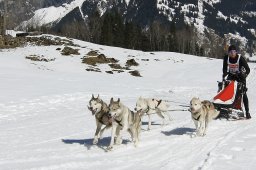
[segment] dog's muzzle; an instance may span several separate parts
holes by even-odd
[[[109,114],[108,114],[110,118],[115,118],[116,117],[116,113],[112,113],[112,115],[109,111]]]
[[[191,106],[188,110],[189,112],[194,113],[195,111],[196,110],[192,107]]]
[[[92,109],[94,108],[87,106],[88,108],[92,113],[93,116],[96,112],[95,110]]]
[[[138,112],[142,112],[142,109],[139,110],[136,108],[133,109]]]
[[[88,109],[88,110],[92,111],[92,107],[88,106],[87,105]]]

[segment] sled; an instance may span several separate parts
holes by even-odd
[[[218,82],[218,86],[219,88],[218,93],[213,99],[213,103],[215,107],[220,113],[218,117],[216,118],[219,119],[224,118],[228,120],[239,120],[244,118],[244,112],[242,108],[243,102],[243,95],[245,91],[245,86],[242,82],[238,82],[233,80],[226,80],[222,82]]]

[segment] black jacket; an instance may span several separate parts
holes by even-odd
[[[240,58],[239,65],[239,70],[241,74],[243,74],[244,77],[245,75],[245,79],[247,77],[250,72],[250,69],[247,62],[244,57],[241,56]],[[226,55],[225,57],[224,55],[223,64],[223,78],[228,75],[229,75],[228,70],[228,55]],[[237,54],[236,58],[231,58],[230,56],[229,62],[232,63],[236,63],[239,57],[238,56]]]

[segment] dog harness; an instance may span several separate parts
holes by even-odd
[[[116,120],[118,119],[114,118],[115,122],[117,122],[119,126],[123,127],[122,126],[124,125],[121,124],[122,120],[123,119],[119,120]]]
[[[200,117],[201,117],[200,111],[201,112],[201,109],[198,112],[195,113],[198,114],[197,118],[194,117],[194,115],[192,114],[192,117],[194,120],[199,121]],[[199,113],[199,114],[198,113]],[[196,115],[195,115],[196,116]]]
[[[228,64],[227,62],[228,68],[228,72],[232,74],[235,74],[239,72],[239,67],[240,55],[238,55],[238,58],[236,63],[231,63],[230,61],[230,57],[228,57]]]
[[[156,108],[161,104],[162,100],[157,100],[158,104],[157,104]]]
[[[201,116],[199,113],[199,116],[196,118],[193,117],[194,120],[199,121],[199,120]]]

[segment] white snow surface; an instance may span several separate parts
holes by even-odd
[[[173,119],[168,125],[161,126],[162,120],[156,115],[152,116],[153,125],[151,130],[147,131],[147,117],[143,117],[142,130],[138,147],[134,147],[127,132],[123,134],[124,143],[115,147],[112,151],[104,152],[110,141],[110,130],[106,131],[98,145],[92,145],[96,126],[94,118],[87,108],[88,103],[92,94],[99,95],[107,104],[112,96],[115,100],[119,97],[132,111],[139,96],[170,100],[170,109],[184,109],[181,105],[188,105],[191,98],[195,96],[204,99],[210,100],[216,95],[217,80],[221,80],[222,60],[167,52],[145,52],[105,46],[74,40],[81,47],[72,47],[79,49],[80,55],[62,56],[56,48],[63,48],[63,46],[27,46],[23,48],[0,50],[0,127],[1,131],[0,140],[0,169],[7,170],[56,170],[71,169],[84,170],[91,169],[95,170],[102,169],[133,169],[140,170],[147,169],[154,170],[165,169],[186,170],[190,169],[215,170],[223,169],[228,170],[254,169],[256,162],[256,121],[255,116],[256,89],[255,64],[250,62],[251,73],[248,79],[248,94],[252,119],[237,121],[215,120],[211,121],[206,136],[190,138],[195,129],[189,111],[176,111],[170,112]],[[143,77],[133,77],[126,71],[122,73],[108,74],[104,72],[110,69],[108,65],[100,65],[101,73],[85,71],[89,66],[81,63],[81,58],[92,50],[97,50],[101,53],[120,60],[119,63],[124,66],[127,59],[134,58],[140,65],[132,68],[138,70]],[[30,55],[37,55],[56,60],[49,62],[38,62],[25,59]]]

